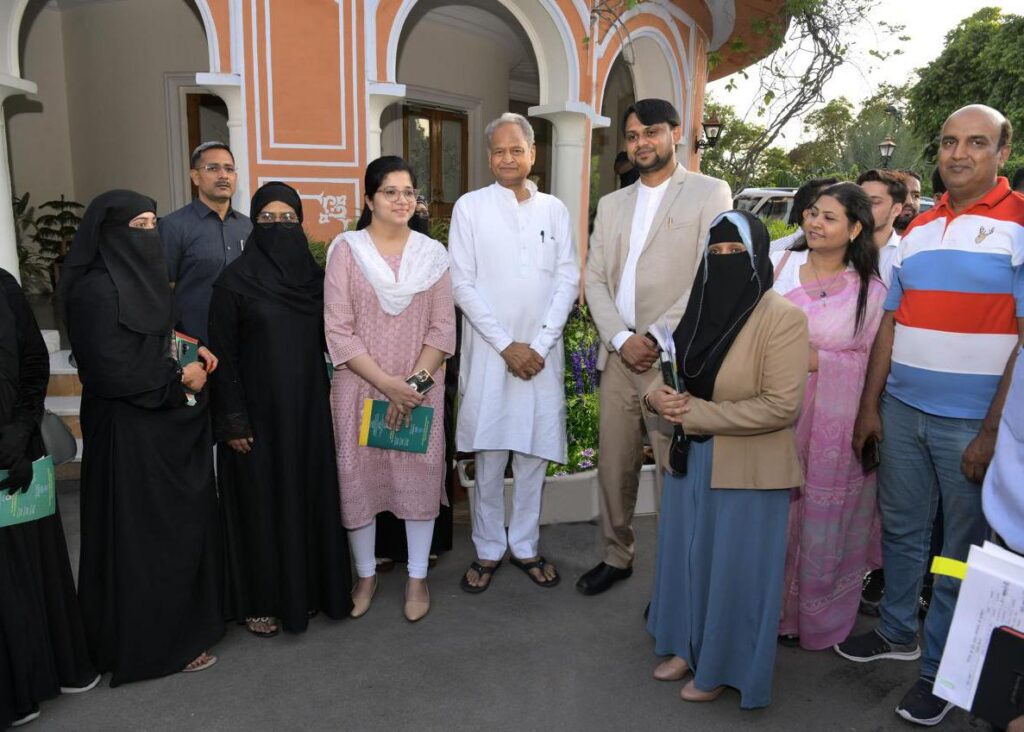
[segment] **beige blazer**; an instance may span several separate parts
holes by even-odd
[[[715,435],[711,486],[716,488],[759,489],[782,489],[803,485],[803,477],[793,429],[801,408],[808,375],[809,344],[807,319],[803,311],[770,289],[763,297],[737,336],[723,362],[716,379],[713,400],[690,399],[690,411],[682,417],[684,430],[690,435]],[[671,434],[672,425],[658,418],[660,428]],[[650,382],[649,391],[661,383],[660,376]],[[668,465],[667,454],[661,464]]]
[[[724,181],[687,170],[678,164],[654,218],[637,265],[636,280],[636,333],[645,334],[651,325],[665,319],[670,329],[674,329],[682,317],[702,254],[711,221],[720,213],[732,208],[730,189]],[[627,328],[614,303],[629,249],[638,182],[603,197],[599,200],[593,233],[590,238],[585,278],[586,300],[604,346],[599,353],[598,367],[603,370],[613,337]]]

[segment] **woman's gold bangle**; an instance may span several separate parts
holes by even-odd
[[[645,393],[642,399],[643,404],[647,410],[656,415],[659,415],[658,411],[654,408],[649,399],[649,394]]]

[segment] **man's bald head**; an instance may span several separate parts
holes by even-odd
[[[958,211],[975,203],[996,185],[998,172],[1009,156],[1012,128],[1002,113],[988,106],[977,104],[964,107],[951,114],[944,123],[939,141],[938,160],[938,169],[949,194],[951,205]]]
[[[1012,126],[1009,120],[999,111],[984,104],[970,104],[955,111],[944,121],[943,130],[956,118],[968,117],[977,122],[986,120],[992,124],[994,129],[998,129],[997,149],[1001,149],[1012,142]]]

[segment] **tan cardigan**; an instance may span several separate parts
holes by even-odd
[[[683,427],[689,435],[715,435],[711,484],[713,488],[757,489],[785,489],[803,484],[803,475],[798,456],[793,428],[802,404],[808,373],[808,324],[803,311],[772,290],[763,297],[737,336],[723,362],[716,379],[713,400],[690,399],[690,411],[683,416]],[[658,418],[659,427],[671,434],[672,424]],[[649,386],[649,391],[660,384],[660,375]]]

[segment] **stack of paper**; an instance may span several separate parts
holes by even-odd
[[[1024,630],[1024,558],[986,541],[983,547],[971,546],[966,575],[963,581],[934,687],[936,695],[966,710],[971,710],[993,628],[1004,626]]]

